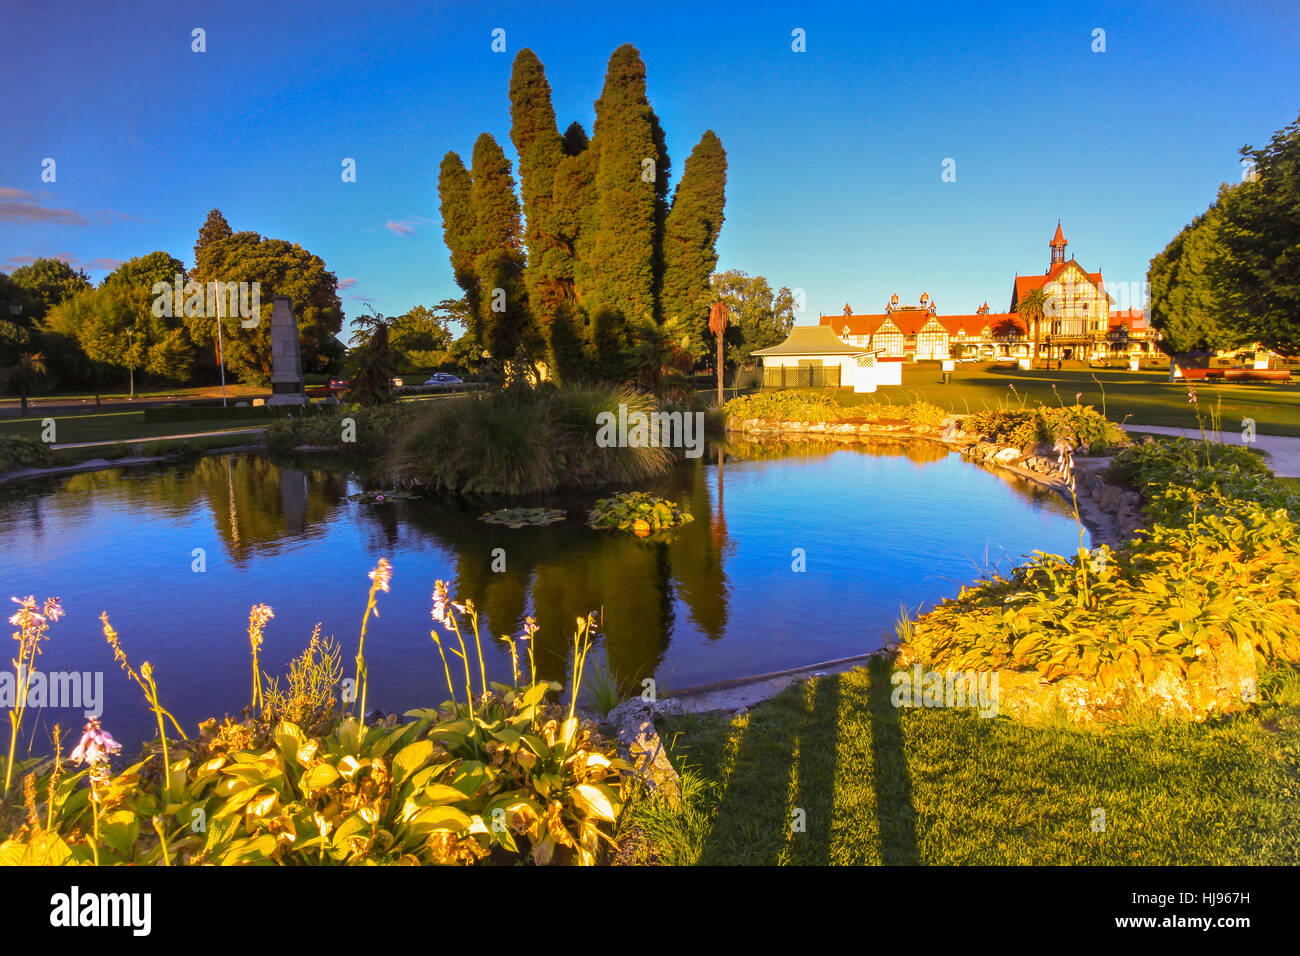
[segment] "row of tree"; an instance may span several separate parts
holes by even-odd
[[[98,388],[140,374],[162,381],[190,384],[216,381],[218,359],[223,359],[227,372],[250,384],[265,384],[271,374],[270,312],[275,294],[292,298],[300,335],[305,372],[334,372],[343,366],[344,346],[337,336],[344,320],[335,277],[320,259],[297,244],[233,230],[219,210],[212,210],[198,233],[192,269],[167,252],[157,251],[125,261],[94,287],[86,273],[58,259],[42,259],[0,277],[0,392],[58,388]],[[464,303],[449,299],[432,308],[417,306],[389,323],[393,353],[401,369],[437,368],[451,361],[453,344],[450,322],[464,322]],[[223,298],[210,310],[214,283],[246,283],[245,306],[258,305],[258,323],[238,311],[238,302]],[[256,304],[250,292],[255,282],[259,293]]]
[[[1263,149],[1243,148],[1244,182],[1222,186],[1214,203],[1180,232],[1163,251],[1151,260],[1148,276],[1150,291],[1150,320],[1163,333],[1166,350],[1175,353],[1234,349],[1255,344],[1286,355],[1300,352],[1300,119],[1276,133]]]
[[[531,50],[522,50],[515,59],[509,90],[512,141],[520,163],[517,194],[512,164],[494,138],[485,132],[475,143],[469,167],[452,151],[441,162],[438,186],[444,233],[455,280],[464,293],[469,337],[498,362],[547,362],[560,380],[640,378],[647,386],[660,387],[664,374],[689,368],[706,350],[710,287],[725,202],[726,154],[716,134],[706,131],[691,153],[670,202],[670,161],[662,127],[647,98],[644,64],[635,46],[623,45],[611,55],[591,137],[578,122],[559,132],[543,65]]]

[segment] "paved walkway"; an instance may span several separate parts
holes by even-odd
[[[1271,469],[1280,477],[1300,477],[1300,438],[1260,434],[1256,433],[1252,447],[1265,452]],[[1203,436],[1199,428],[1186,428],[1135,424],[1129,423],[1123,426],[1127,432],[1145,432],[1164,435],[1179,435],[1199,440]],[[1212,440],[1224,444],[1244,445],[1242,432],[1238,430],[1225,430],[1217,432],[1206,430],[1205,435]]]
[[[184,440],[199,438],[259,434],[264,431],[266,427],[251,427],[247,428],[145,437],[141,438],[105,440],[73,443],[57,443],[50,446],[54,450],[140,444]]]

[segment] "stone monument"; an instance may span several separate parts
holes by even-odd
[[[271,381],[272,393],[267,401],[267,405],[306,405],[306,399],[301,367],[300,345],[297,325],[292,310],[291,300],[286,296],[276,296],[273,300],[271,320],[271,344],[273,368]]]

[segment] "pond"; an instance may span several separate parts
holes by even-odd
[[[1070,553],[1078,546],[1078,527],[1064,502],[1011,476],[978,468],[939,445],[894,443],[835,447],[739,443],[684,463],[648,490],[681,502],[696,518],[666,542],[588,530],[582,519],[597,493],[555,497],[545,503],[569,510],[569,521],[549,526],[513,529],[476,520],[489,505],[424,499],[368,504],[348,499],[362,487],[340,473],[248,454],[211,456],[176,465],[83,473],[11,490],[0,507],[0,596],[59,596],[68,615],[53,627],[37,670],[103,673],[103,723],[122,741],[139,741],[152,727],[139,690],[114,664],[97,616],[107,610],[133,665],[152,661],[164,703],[189,730],[200,719],[239,711],[251,694],[247,620],[250,605],[264,601],[274,609],[263,650],[264,669],[276,675],[306,646],[315,623],[341,643],[345,676],[351,676],[370,570],[381,556],[395,565],[391,593],[381,595],[366,638],[370,703],[391,713],[446,699],[441,664],[430,636],[430,595],[435,579],[451,580],[457,600],[472,598],[484,615],[484,634],[520,634],[525,615],[538,618],[537,664],[544,677],[565,680],[574,619],[593,610],[604,614],[599,660],[629,689],[653,676],[660,692],[865,653],[890,641],[901,608],[928,608],[996,566],[1005,571],[1034,549]],[[28,712],[40,749],[55,721],[79,729],[79,711],[48,709]],[[509,653],[499,640],[486,646],[490,678],[509,679]]]

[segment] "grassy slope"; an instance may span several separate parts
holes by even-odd
[[[878,402],[908,403],[915,397],[938,404],[954,412],[979,411],[1024,402],[1028,406],[1059,403],[1072,404],[1076,393],[1082,392],[1082,401],[1103,410],[1103,399],[1106,415],[1117,422],[1197,428],[1197,420],[1184,383],[1169,384],[1166,372],[1072,369],[1045,371],[1001,370],[985,365],[959,364],[950,385],[943,385],[938,364],[904,366],[902,386],[885,386],[873,394],[856,394],[844,389],[829,391],[842,404]],[[1203,415],[1221,398],[1223,427],[1234,431],[1241,427],[1241,418],[1254,417],[1258,433],[1300,436],[1300,385],[1196,384]]]
[[[1060,726],[1030,728],[1005,718],[983,719],[971,711],[895,710],[890,703],[889,665],[879,661],[873,667],[800,684],[733,721],[716,717],[684,717],[663,721],[659,729],[679,765],[688,768],[686,809],[680,813],[641,806],[636,818],[665,864],[1090,864],[1297,863],[1300,851],[1300,673],[1280,670],[1261,679],[1261,706],[1250,714],[1221,724],[1147,723],[1093,731]],[[791,810],[806,812],[806,832],[791,833]],[[1106,832],[1092,832],[1093,808],[1106,811]]]

